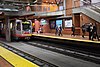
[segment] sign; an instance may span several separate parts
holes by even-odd
[[[65,27],[72,27],[72,20],[66,20],[65,23]]]
[[[59,6],[59,10],[63,10],[64,7],[63,6]]]
[[[40,24],[41,25],[46,25],[47,23],[47,21],[43,19],[41,19]]]

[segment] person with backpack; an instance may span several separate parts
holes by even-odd
[[[93,27],[93,23],[90,23],[88,28],[89,36],[89,40],[91,40],[92,36]]]
[[[99,37],[97,33],[97,27],[96,22],[93,26],[92,34],[92,38],[91,38],[93,42],[94,38],[96,39],[97,38],[99,42]]]

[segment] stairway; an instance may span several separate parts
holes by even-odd
[[[100,3],[96,3],[98,4],[94,4],[87,6],[80,7],[78,8],[74,8],[72,12],[74,13],[72,14],[78,13],[82,13],[88,16],[89,17],[90,17],[95,20],[99,22],[100,22]]]

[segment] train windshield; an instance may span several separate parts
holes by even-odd
[[[24,22],[22,23],[23,29],[23,30],[27,31],[31,29],[31,23],[29,22]]]

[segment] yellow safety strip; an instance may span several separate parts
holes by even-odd
[[[32,36],[32,34],[22,34],[22,36]]]
[[[38,65],[34,64],[31,62],[25,59],[14,53],[0,46],[0,56],[1,56],[5,59],[15,67],[40,67]]]
[[[78,39],[70,38],[60,37],[47,35],[37,34],[31,34],[34,36],[38,36],[45,37],[54,38],[67,40],[71,40],[80,41],[87,42],[100,43],[100,41],[96,41],[86,40]]]

